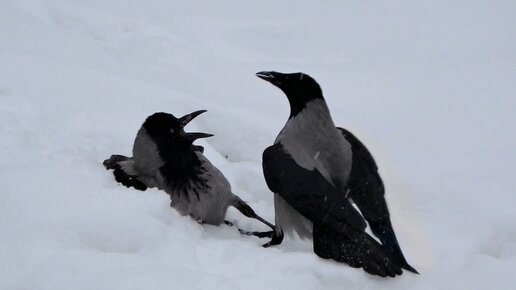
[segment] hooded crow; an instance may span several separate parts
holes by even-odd
[[[223,223],[232,224],[224,220],[228,206],[233,206],[246,216],[260,221],[274,230],[274,226],[256,214],[249,205],[248,205],[232,192],[229,182],[224,176],[203,154],[203,148],[192,144],[196,139],[214,136],[206,133],[185,133],[184,128],[193,118],[207,111],[200,110],[176,119],[172,114],[162,112],[153,114],[146,119],[136,136],[133,148],[133,158],[120,155],[113,155],[102,164],[108,169],[112,169],[116,180],[126,186],[142,190],[155,187],[166,192],[171,198],[171,206],[183,215],[189,215],[194,219],[200,222],[215,225]],[[259,233],[255,232],[251,233],[240,231],[247,234],[252,234],[262,237],[271,236],[272,232]]]
[[[346,263],[354,267],[361,267],[369,273],[381,276],[389,276],[393,277],[402,273],[401,268],[417,273],[406,261],[400,249],[390,222],[389,214],[384,197],[384,187],[373,158],[364,145],[348,131],[335,127],[320,87],[314,79],[303,73],[258,72],[257,76],[280,88],[286,95],[290,104],[290,117],[273,144],[263,152],[263,170],[267,185],[275,194],[276,230],[268,246],[281,243],[284,233],[291,234],[295,232],[301,237],[313,238],[314,252],[320,257]],[[366,226],[366,219],[369,223],[373,232],[383,244],[379,243],[365,232]],[[360,212],[353,207],[351,201],[355,202]]]

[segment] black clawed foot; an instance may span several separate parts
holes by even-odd
[[[274,235],[274,231],[259,232],[255,231],[252,232],[243,230],[234,225],[235,224],[229,221],[225,220],[224,219],[224,224],[230,226],[235,226],[240,233],[240,234],[250,236],[255,236],[259,238],[264,238],[273,237]]]
[[[125,156],[119,155],[113,155],[108,159],[104,160],[103,164],[108,170],[111,169],[116,169],[121,167],[118,164],[118,162],[123,161],[125,161],[129,159],[130,158]]]
[[[277,245],[281,244],[282,241],[284,236],[283,233],[281,233],[273,232],[273,234],[271,239],[272,240],[267,243],[263,245],[262,246],[262,247],[267,248],[271,246]]]
[[[274,234],[274,231],[269,231],[265,232],[253,232],[253,236],[254,235],[260,238],[272,238]]]
[[[271,238],[274,234],[274,232],[273,231],[261,232],[249,232],[242,230],[239,229],[239,232],[244,235],[253,236],[255,236],[259,238]]]

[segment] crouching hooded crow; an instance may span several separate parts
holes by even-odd
[[[275,72],[260,72],[256,75],[280,88],[286,95],[289,101],[291,112],[288,120],[273,144],[263,152],[263,170],[267,185],[275,194],[276,232],[268,246],[281,243],[284,232],[290,234],[295,231],[301,237],[313,238],[314,252],[320,257],[346,263],[353,267],[361,267],[369,273],[382,276],[396,276],[402,273],[401,268],[417,273],[406,261],[399,246],[390,221],[389,212],[384,197],[384,188],[375,161],[364,145],[348,131],[335,127],[320,87],[314,79],[303,73],[286,74]],[[373,233],[379,238],[382,245],[365,232],[366,224],[367,219]],[[352,206],[350,199],[358,206],[360,213]]]
[[[274,230],[274,226],[256,214],[248,205],[232,192],[229,182],[224,176],[203,154],[203,147],[192,144],[195,140],[212,136],[211,134],[199,133],[186,133],[183,128],[194,118],[207,111],[200,110],[179,118],[167,113],[155,113],[147,118],[138,132],[133,145],[133,158],[120,155],[113,155],[103,163],[107,169],[112,169],[116,180],[126,186],[142,190],[155,187],[166,192],[171,198],[171,205],[183,215],[189,215],[194,219],[200,222],[215,225],[223,223],[232,224],[224,220],[228,206],[233,206],[246,216],[260,221]],[[272,232],[242,232],[248,234],[252,234],[262,237],[271,236]]]

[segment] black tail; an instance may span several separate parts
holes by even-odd
[[[270,223],[256,214],[252,208],[246,203],[237,196],[234,196],[233,202],[230,204],[234,207],[247,217],[256,219],[260,221],[265,224],[273,230],[275,230],[275,226]]]
[[[383,246],[385,252],[391,257],[393,261],[406,270],[419,274],[413,267],[408,264],[400,248],[390,221],[390,216],[385,197],[385,187],[378,171],[378,167],[373,157],[363,143],[350,132],[342,128],[336,128],[340,130],[346,140],[351,144],[353,153],[352,168],[348,185],[350,189],[350,196],[359,208],[361,212],[368,222],[375,236],[379,238]]]
[[[380,244],[364,232],[349,227],[342,233],[337,233],[328,231],[321,226],[314,224],[313,229],[314,251],[319,257],[327,259],[332,259],[336,261],[346,263],[355,268],[363,268],[366,272],[383,277],[389,276],[394,277],[402,274],[401,268],[384,253]]]
[[[104,160],[103,164],[108,170],[113,169],[113,174],[116,181],[127,187],[133,187],[139,190],[144,191],[148,188],[144,183],[137,179],[137,176],[127,174],[122,168],[118,162],[127,161],[131,159],[125,156],[119,155],[113,155],[108,159]]]
[[[419,274],[416,269],[409,265],[404,256],[398,242],[390,220],[390,215],[384,196],[383,186],[379,185],[370,179],[370,182],[359,182],[351,184],[351,190],[350,194],[357,205],[368,222],[374,235],[379,238],[385,251],[397,265],[413,273]]]
[[[420,273],[408,263],[405,258],[399,245],[392,226],[390,221],[383,221],[381,222],[370,222],[371,229],[375,235],[381,240],[384,250],[391,258],[396,264],[405,269],[409,271],[418,274]]]

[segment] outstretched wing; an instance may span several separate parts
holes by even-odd
[[[317,169],[308,170],[298,165],[295,161],[284,149],[280,142],[264,150],[263,157],[263,169],[266,182],[271,191],[278,194],[303,216],[316,224],[324,224],[327,228],[337,232],[342,232],[347,227],[353,227],[360,230],[364,230],[366,226],[365,221],[360,214],[350,203],[343,192],[339,192]]]

